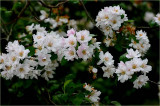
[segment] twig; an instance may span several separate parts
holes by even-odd
[[[6,27],[4,22],[2,18],[0,16],[1,23],[1,25],[2,23],[1,28],[5,34],[6,35],[10,34],[9,33],[8,29]],[[2,27],[2,25],[3,25],[3,26]],[[3,29],[3,27],[4,27],[4,28]]]
[[[88,12],[82,0],[80,0],[78,1],[82,4],[83,8],[84,9],[86,14],[94,25],[99,31],[100,29],[100,32],[104,35],[103,31],[98,27],[97,27],[95,22]]]
[[[56,105],[51,99],[50,93],[49,92],[47,88],[45,88],[48,94],[49,100],[50,102],[56,106]]]
[[[18,20],[24,12],[28,7],[30,3],[28,2],[30,1],[26,0],[26,3],[24,7],[20,12],[18,15],[12,22],[14,22],[11,27],[10,30],[10,31],[7,35],[6,40],[8,41],[12,33],[13,28],[16,24]]]
[[[148,81],[157,85],[160,85],[160,84],[150,80]]]
[[[68,0],[64,0],[66,1],[61,2],[54,6],[50,5],[47,4],[42,1],[44,0],[39,0],[39,1],[44,7],[49,8],[56,8],[65,3],[69,1]]]
[[[149,27],[139,26],[141,27],[136,27],[136,29],[160,29],[160,27],[158,26],[153,27]]]

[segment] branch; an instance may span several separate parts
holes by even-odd
[[[45,87],[46,90],[48,94],[49,100],[52,104],[56,106],[56,105],[51,99],[50,93],[49,92],[47,88]]]
[[[153,27],[149,27],[139,26],[141,27],[136,27],[136,29],[159,29],[160,31],[160,27],[158,26]]]
[[[8,32],[7,37],[3,39],[6,39],[8,41],[12,33],[13,28],[16,24],[18,20],[24,12],[27,9],[30,3],[29,3],[29,1],[26,0],[26,3],[24,7],[20,12],[18,15],[14,20],[8,23],[3,25],[11,24],[10,23],[13,23],[10,29],[10,32]],[[14,22],[14,23],[13,22]]]
[[[160,85],[160,84],[150,80],[148,81],[157,85]]]
[[[21,16],[28,7],[30,3],[28,0],[26,0],[26,3],[24,7],[20,12],[16,18],[10,22],[6,23],[5,25],[6,25],[16,22]]]
[[[49,8],[56,8],[65,3],[69,1],[68,0],[64,0],[66,1],[61,2],[54,6],[50,5],[47,4],[42,1],[44,0],[39,0],[39,1],[44,7]]]
[[[82,0],[79,0],[79,1],[83,7],[83,9],[84,9],[86,14],[94,25],[99,31],[100,29],[100,32],[104,35],[103,31],[98,27],[97,28],[96,23],[90,15],[87,10]]]

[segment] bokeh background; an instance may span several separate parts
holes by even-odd
[[[70,78],[74,80],[75,84],[88,82],[97,89],[102,92],[101,96],[100,96],[102,104],[106,104],[111,105],[111,101],[117,101],[123,105],[159,105],[159,99],[158,94],[159,92],[158,85],[150,82],[145,86],[138,90],[133,88],[133,83],[130,81],[123,83],[118,82],[116,77],[108,79],[102,77],[103,73],[101,69],[98,73],[97,79],[93,80],[92,77],[88,71],[88,64],[85,62],[76,61],[74,62],[69,62],[61,65],[57,68],[55,72],[54,78],[48,82],[41,78],[30,80],[22,80],[15,77],[11,80],[6,80],[1,77],[1,104],[4,105],[40,105],[51,104],[48,100],[48,93],[43,89],[47,88],[51,94],[51,98],[58,104],[73,104],[68,99],[67,102],[60,99],[61,97],[54,98],[57,92],[62,92],[62,89],[65,79]],[[127,15],[129,20],[134,20],[134,25],[140,27],[152,27],[154,23],[150,22],[146,22],[144,19],[145,13],[148,11],[153,13],[156,15],[159,11],[159,1],[152,1],[134,0],[130,1],[102,0],[94,0],[92,1],[83,1],[86,7],[93,19],[95,19],[99,11],[106,6],[120,5],[125,11]],[[96,37],[100,42],[103,37],[102,33],[96,28],[93,25],[89,19],[88,19],[82,6],[77,0],[72,0],[59,7],[54,9],[51,14],[52,18],[56,18],[58,16],[66,16],[77,21],[78,25],[78,30],[87,29],[92,33],[98,35]],[[25,27],[33,23],[38,23],[42,25],[47,26],[43,22],[39,22],[34,19],[34,15],[40,16],[40,10],[46,10],[49,14],[49,9],[42,6],[36,1],[31,1],[30,3],[35,10],[33,14],[29,8],[24,12],[20,19],[18,19],[14,26],[12,30],[12,34],[9,40],[13,41],[17,39],[24,45],[28,48],[32,43],[32,36],[26,35],[28,36],[20,38],[19,35],[26,32]],[[157,83],[159,80],[159,40],[160,38],[159,29],[155,28],[143,28],[144,31],[146,31],[150,41],[151,47],[147,53],[144,58],[148,58],[149,63],[152,67],[152,71],[148,75],[151,80]],[[0,9],[1,15],[1,19],[3,19],[4,23],[1,22],[1,27],[10,30],[14,24],[14,20],[25,4],[25,0],[14,0],[12,1],[1,1],[1,5]],[[111,47],[106,49],[114,56],[113,58],[115,61],[115,65],[116,67],[119,61],[119,56],[126,52],[126,50],[122,48],[122,51],[117,51],[115,48]],[[6,35],[1,29],[1,52],[6,54],[5,47],[9,41],[5,40]],[[55,30],[67,32],[67,27],[61,26]],[[54,2],[44,1],[49,4],[56,5],[59,1],[51,0]]]

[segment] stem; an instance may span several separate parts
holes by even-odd
[[[13,28],[16,24],[19,18],[21,17],[21,16],[28,7],[30,3],[29,2],[28,0],[26,0],[26,3],[23,9],[20,12],[17,17],[12,21],[8,23],[13,23],[10,29],[10,32],[7,34],[7,37],[5,38],[6,40],[9,41],[10,36],[12,35]],[[7,24],[9,24],[7,23]],[[14,22],[14,23],[13,22]],[[6,24],[5,25],[6,25]]]
[[[56,105],[51,99],[50,93],[49,92],[47,88],[45,86],[46,92],[47,90],[49,100],[52,104],[56,106]]]
[[[103,31],[98,27],[97,28],[96,23],[90,15],[87,10],[82,0],[80,0],[78,1],[82,4],[83,8],[84,9],[86,14],[94,25],[100,32],[104,35]]]
[[[160,84],[150,80],[148,81],[157,85],[160,85]]]
[[[43,0],[39,0],[39,1],[44,7],[49,8],[56,8],[65,3],[69,1],[67,0],[66,0],[62,2],[61,2],[54,6],[50,5],[49,5],[45,3],[44,2]]]

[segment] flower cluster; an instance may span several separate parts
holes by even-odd
[[[109,37],[107,36],[113,37],[113,30],[117,31],[120,27],[123,22],[128,20],[127,15],[126,16],[125,11],[118,6],[109,6],[111,7],[106,7],[99,12],[96,18],[96,23],[97,21],[96,26],[98,26],[99,28],[99,25],[101,29],[102,29],[107,37]]]
[[[134,82],[134,87],[137,88],[141,88],[144,84],[145,86],[146,82],[150,79],[145,75],[150,72],[152,68],[150,65],[147,65],[148,61],[148,59],[141,60],[143,59],[140,58],[141,54],[137,51],[139,50],[134,51],[133,49],[127,49],[127,53],[126,57],[131,60],[125,62],[125,63],[121,61],[120,62],[118,65],[118,68],[117,68],[115,73],[118,75],[118,80],[122,83],[123,83],[129,79],[131,79],[135,72],[136,73],[140,72],[144,75],[140,75]]]
[[[149,40],[145,31],[139,30],[141,31],[136,31],[136,38],[138,41],[138,42],[132,39],[131,41],[131,45],[130,43],[129,46],[134,48],[135,49],[136,49],[143,55],[147,52],[150,47],[150,45]]]
[[[102,64],[103,62],[105,66],[102,67],[102,69],[104,72],[103,77],[107,77],[108,78],[113,77],[113,75],[115,72],[114,62],[113,57],[109,52],[107,52],[104,54],[102,50],[99,55],[100,61],[96,64],[98,65]]]
[[[58,65],[57,61],[61,61],[64,57],[67,61],[72,61],[75,59],[81,59],[85,61],[93,56],[94,56],[94,51],[96,48],[100,49],[100,42],[96,42],[96,39],[91,36],[89,31],[85,30],[79,31],[77,32],[73,29],[68,30],[66,36],[68,37],[63,37],[63,36],[56,33],[57,32],[50,31],[52,32],[47,32],[44,27],[39,26],[41,25],[36,25],[32,24],[32,25],[26,27],[27,31],[31,34],[35,29],[36,33],[33,36],[33,47],[35,48],[35,52],[34,57],[28,57],[29,49],[25,50],[24,46],[20,45],[19,45],[18,41],[13,42],[13,43],[9,42],[7,47],[6,48],[7,52],[9,52],[7,55],[2,53],[1,60],[0,68],[4,70],[2,73],[2,77],[3,75],[6,79],[10,79],[14,76],[12,75],[16,75],[20,78],[30,78],[28,77],[34,78],[32,77],[37,78],[37,75],[41,75],[43,77],[47,80],[49,80],[49,78],[53,78],[54,71],[55,69]],[[39,72],[41,71],[36,71],[38,66],[43,67],[43,73]],[[52,53],[58,57],[57,60],[51,60]],[[15,70],[20,70],[17,72],[13,71]]]
[[[48,18],[48,14],[43,10],[40,11],[41,15],[39,16],[40,20],[44,20],[45,23],[49,23],[51,25],[50,28],[53,29],[63,24],[69,23],[67,22],[69,21],[67,17],[61,17],[57,20],[56,20],[52,18]]]
[[[90,84],[85,83],[84,87],[83,85],[84,89],[85,89],[90,92],[92,93],[88,95],[85,96],[92,102],[90,103],[92,103],[97,106],[99,105],[99,99],[100,101],[99,95],[100,97],[101,92],[94,89],[95,88],[89,85]]]
[[[155,22],[159,25],[160,25],[160,13],[159,13],[155,16],[157,17],[154,17]]]
[[[94,49],[97,48],[99,49],[99,46],[100,42],[96,42],[95,40],[97,40],[91,36],[90,37],[90,32],[86,30],[84,30],[77,32],[73,29],[71,29],[67,31],[67,36],[65,39],[64,37],[60,35],[55,32],[51,31],[52,32],[48,33],[45,31],[37,31],[37,33],[33,35],[34,42],[34,46],[36,49],[36,51],[35,56],[36,54],[39,58],[39,59],[41,62],[41,66],[43,66],[49,63],[50,62],[49,58],[52,56],[48,53],[54,52],[58,57],[58,60],[61,61],[63,57],[67,60],[70,61],[68,60],[74,61],[72,60],[80,58],[86,61],[87,59],[92,57],[93,55]],[[47,61],[44,61],[40,60],[41,58],[42,60],[44,55],[45,56]]]
[[[34,68],[37,64],[37,62],[32,59],[26,59],[29,58],[28,53],[31,52],[27,49],[25,49],[23,45],[19,45],[18,41],[13,41],[15,42],[9,42],[6,48],[7,54],[4,54],[0,55],[0,69],[5,70],[1,72],[2,77],[6,78],[7,79],[12,79],[14,75],[22,79],[24,78],[27,79],[30,77],[31,79],[33,78],[37,78],[37,75],[39,75],[40,70],[34,70]],[[22,62],[23,60],[23,64]]]

